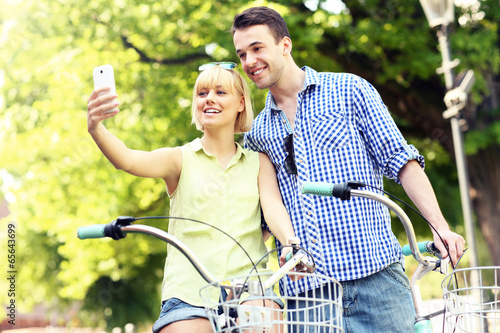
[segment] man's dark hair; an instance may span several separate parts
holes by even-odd
[[[231,33],[234,37],[235,30],[242,30],[254,25],[267,25],[275,39],[276,43],[279,43],[283,37],[287,37],[291,38],[285,21],[279,13],[272,9],[264,6],[254,7],[247,9],[234,17]]]

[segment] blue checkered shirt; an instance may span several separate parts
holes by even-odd
[[[303,90],[298,94],[296,116],[293,131],[283,111],[276,106],[273,96],[269,92],[264,110],[255,118],[253,129],[245,135],[245,145],[250,149],[266,153],[275,166],[284,203],[291,217],[296,234],[301,239],[301,243],[314,257],[318,272],[340,281],[362,278],[379,271],[393,262],[403,261],[401,248],[391,229],[390,215],[386,207],[372,200],[354,197],[349,202],[334,198],[300,194],[301,183],[305,181],[339,183],[351,180],[357,180],[379,188],[383,188],[383,175],[398,182],[399,170],[410,160],[416,159],[424,167],[423,158],[413,146],[408,145],[390,115],[378,93],[367,81],[355,75],[343,73],[319,73],[308,67],[304,67],[306,75]],[[287,155],[283,146],[283,139],[292,132],[296,163],[298,171],[296,175],[289,175],[283,166]],[[318,286],[323,282],[304,279],[289,285],[289,293],[301,292]]]

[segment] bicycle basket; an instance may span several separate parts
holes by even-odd
[[[443,281],[442,285],[446,311],[446,326],[449,332],[469,332],[473,333],[492,332],[500,332],[500,289],[499,285],[500,271],[500,267],[476,267],[472,268],[458,269],[447,275]]]
[[[244,294],[239,297],[220,297],[223,280],[203,287],[200,293],[205,303],[205,307],[214,332],[264,332],[281,333],[304,332],[339,333],[344,332],[342,326],[342,287],[338,282],[328,277],[315,273],[301,275],[320,284],[320,288],[296,295],[289,294],[284,288],[280,288],[276,285],[273,291],[266,291],[263,296]],[[262,295],[259,281],[264,281],[271,275],[267,274],[251,274],[253,275],[237,278],[241,281],[252,281]],[[288,283],[296,284],[299,282],[292,282],[289,277],[297,275],[295,272],[291,272],[281,280],[288,279]],[[214,302],[214,293],[219,295]],[[278,289],[282,289],[280,294]]]

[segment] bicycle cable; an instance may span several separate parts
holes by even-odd
[[[226,236],[234,242],[243,252],[247,257],[252,265],[251,273],[254,269],[257,273],[257,277],[260,285],[262,285],[262,281],[260,275],[258,275],[258,271],[257,266],[260,261],[262,261],[265,256],[258,261],[256,265],[248,253],[240,243],[233,237],[223,230],[208,223],[199,220],[188,218],[182,217],[160,216],[147,216],[143,217],[134,217],[133,222],[141,220],[162,220],[166,219],[167,220],[174,219],[193,222],[202,224],[210,227],[220,232]],[[238,297],[242,294],[243,290],[242,290]],[[219,284],[219,288],[223,288],[220,286]],[[233,287],[234,292],[235,291]]]
[[[439,233],[433,225],[416,209],[412,206],[407,203],[396,196],[384,190],[372,185],[365,184],[365,186],[378,190],[406,206],[412,210],[424,220],[434,231],[438,236],[441,241],[444,245],[449,257],[451,258],[448,245],[445,244],[444,241]],[[453,278],[458,286],[458,279],[455,271],[468,248],[465,248],[461,256],[460,256],[457,261],[455,265],[450,258],[450,263],[452,267]],[[444,324],[446,316],[445,317],[446,309],[445,305],[443,315],[443,331],[444,329]],[[450,279],[448,287],[452,280]],[[455,332],[456,326],[455,328],[453,332]]]
[[[444,333],[444,331],[446,320],[446,315],[447,309],[445,304],[443,312],[443,323],[442,325],[443,329],[443,333]],[[458,266],[458,265],[468,249],[466,247],[463,252],[459,259],[458,258],[456,265],[454,266]],[[456,275],[455,269],[453,269],[453,277],[455,281],[455,285],[458,286],[458,279]],[[447,286],[447,290],[449,290],[449,287],[452,281],[452,279],[450,279]],[[459,318],[458,316],[455,321],[455,324],[458,322]],[[453,330],[453,333],[455,332],[457,327],[455,326]]]
[[[422,218],[431,228],[437,235],[442,243],[444,245],[448,255],[451,259],[451,254],[450,254],[448,245],[446,244],[441,236],[434,226],[416,209],[412,206],[406,202],[394,195],[378,187],[367,184],[364,186],[369,187],[379,191],[387,195],[393,199],[401,203],[409,208]],[[453,270],[458,264],[458,260],[456,264],[455,264],[450,260],[451,265]]]
[[[247,257],[254,268],[256,264],[254,262],[248,253],[240,243],[233,237],[223,230],[208,223],[199,220],[188,218],[181,217],[161,216],[147,216],[145,217],[139,217],[135,218],[134,217],[135,221],[140,220],[164,219],[174,219],[194,222],[202,224],[211,227],[216,230],[220,232],[231,239],[244,253]],[[254,270],[258,271],[256,268]]]
[[[258,270],[257,266],[262,260],[272,252],[270,251],[261,258],[255,264],[254,262],[248,253],[240,243],[233,237],[223,230],[208,223],[199,220],[188,218],[181,217],[159,216],[147,216],[145,217],[139,217],[134,219],[137,220],[162,219],[174,219],[194,222],[202,224],[211,227],[216,230],[220,232],[228,237],[242,250],[249,260],[252,265],[252,270],[251,268],[250,273],[255,270],[259,284],[262,289],[262,293],[264,296],[264,291],[262,287],[262,281],[260,275],[258,274]],[[237,299],[243,294],[243,289],[236,295]],[[248,281],[249,276],[248,276],[243,285]],[[276,249],[272,250],[276,252]],[[237,292],[234,289],[233,292]]]
[[[134,221],[142,220],[165,219],[173,219],[189,221],[202,224],[211,227],[216,230],[220,232],[230,238],[245,254],[248,258],[252,266],[252,267],[243,285],[245,285],[250,277],[249,275],[254,271],[255,271],[260,285],[262,294],[264,295],[263,284],[260,276],[258,273],[258,265],[267,257],[271,254],[278,251],[278,248],[275,248],[269,251],[265,254],[256,262],[254,262],[248,253],[238,241],[233,237],[223,230],[219,228],[205,222],[199,220],[188,218],[181,217],[161,216],[147,216],[145,217],[140,217],[134,218]],[[300,246],[298,247],[306,253],[311,259],[315,266],[315,261],[311,253],[304,248]],[[239,298],[243,292],[243,288],[236,297]],[[281,246],[279,249],[282,249],[286,247],[291,247],[291,245]]]
[[[370,187],[380,191],[394,199],[405,205],[412,210],[422,218],[436,233],[443,244],[444,244],[444,242],[440,234],[430,222],[416,209],[404,201],[392,194],[382,189],[369,185],[365,186]],[[450,260],[450,264],[451,264],[453,270],[455,270],[458,265],[468,249],[469,248],[465,248],[461,256],[460,256],[455,264]],[[449,249],[447,245],[445,245],[447,251],[449,257],[450,255]]]

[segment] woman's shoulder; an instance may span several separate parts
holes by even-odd
[[[256,151],[246,148],[245,148],[237,142],[236,141],[237,149],[242,151],[240,152],[244,155],[249,157],[250,158],[257,158],[258,160],[259,153]]]
[[[188,152],[186,151],[195,152],[202,149],[203,149],[200,138],[196,138],[190,142],[184,144],[184,145],[178,147],[184,152]]]

